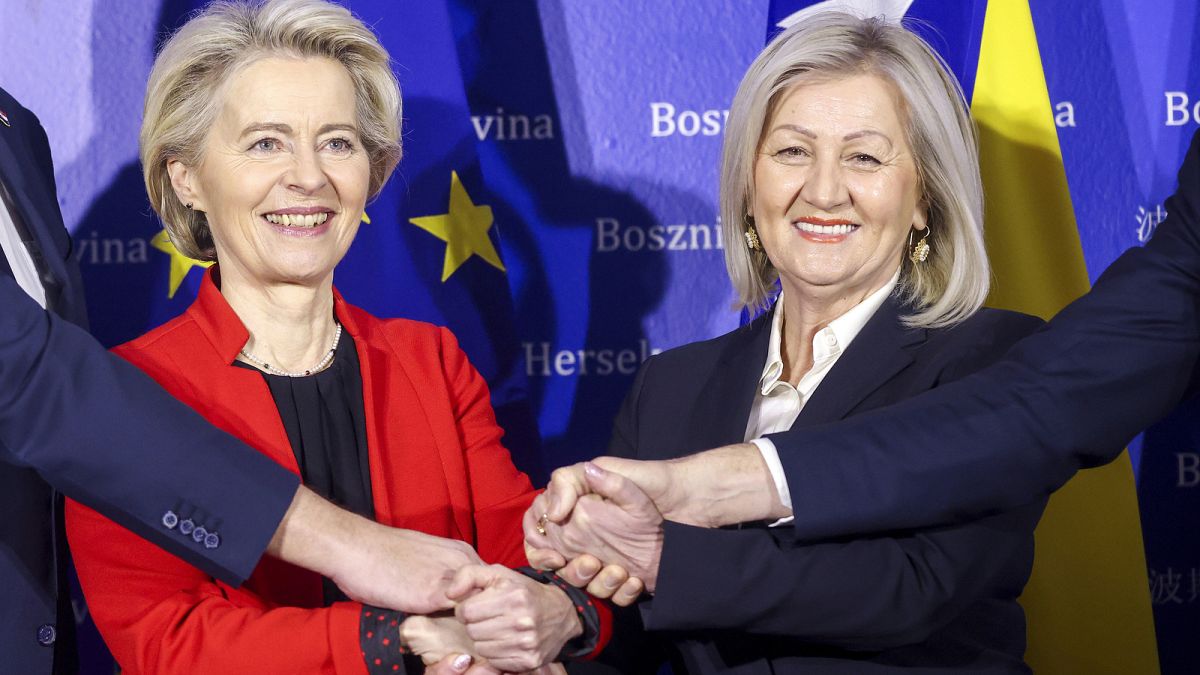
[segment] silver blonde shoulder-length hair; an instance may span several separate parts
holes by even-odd
[[[778,274],[764,254],[745,247],[746,216],[754,195],[754,164],[768,119],[785,92],[798,83],[871,73],[892,84],[898,93],[907,139],[915,157],[932,251],[925,263],[915,264],[903,255],[897,294],[915,310],[903,320],[909,326],[948,327],[969,318],[984,303],[990,286],[990,272],[983,235],[983,192],[979,167],[976,133],[962,89],[945,63],[925,41],[904,26],[877,18],[861,18],[838,12],[825,12],[805,19],[781,32],[753,62],[737,88],[726,127],[720,175],[720,209],[727,270],[741,306],[756,309],[765,308]]]
[[[370,160],[369,197],[377,196],[401,157],[400,127],[401,97],[389,55],[372,31],[342,6],[321,0],[226,0],[211,4],[194,16],[167,40],[155,60],[147,86],[139,145],[144,180],[150,203],[164,224],[175,246],[185,255],[202,260],[216,260],[212,237],[205,215],[188,209],[174,194],[166,163],[173,158],[195,167],[202,160],[205,140],[222,106],[221,86],[242,68],[267,56],[325,57],[343,64],[355,87],[357,124],[363,147]]]

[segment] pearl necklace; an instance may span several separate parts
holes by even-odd
[[[335,333],[332,346],[319,363],[313,367],[302,372],[290,372],[279,369],[243,349],[239,350],[239,354],[252,364],[269,374],[294,378],[308,376],[325,370],[333,361],[343,330],[342,325],[335,321]]]

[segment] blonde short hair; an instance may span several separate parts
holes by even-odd
[[[377,196],[401,157],[400,129],[401,97],[389,56],[372,31],[343,7],[320,0],[216,1],[198,13],[168,39],[157,56],[147,86],[139,143],[144,179],[150,203],[164,223],[173,243],[184,255],[201,260],[215,260],[215,249],[205,214],[186,209],[174,193],[166,163],[173,158],[193,167],[202,159],[205,139],[220,111],[219,87],[241,68],[268,56],[321,57],[336,60],[345,67],[355,87],[357,124],[364,149],[370,160],[369,197]]]
[[[928,327],[950,326],[969,317],[985,302],[991,277],[983,236],[983,192],[979,168],[976,133],[962,89],[946,64],[924,40],[901,25],[878,18],[861,18],[838,12],[824,12],[805,19],[780,33],[752,63],[737,89],[726,127],[720,177],[720,205],[727,270],[742,307],[763,308],[779,275],[762,252],[748,250],[743,235],[754,189],[754,164],[768,118],[785,91],[797,83],[870,73],[890,82],[899,94],[907,139],[914,154],[928,222],[931,251],[928,260],[918,265],[903,256],[898,293],[915,311],[904,319],[908,325]]]

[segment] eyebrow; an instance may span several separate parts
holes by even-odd
[[[264,131],[271,131],[285,135],[291,135],[294,131],[289,125],[281,123],[253,123],[244,128],[240,137],[243,137],[256,133]],[[355,134],[359,133],[356,126],[352,124],[339,123],[323,124],[317,131],[317,135],[321,135],[334,131],[348,131]]]
[[[322,135],[334,131],[347,131],[357,135],[358,131],[356,126],[352,124],[340,123],[322,125],[317,131],[317,135]]]
[[[852,132],[844,136],[842,140],[847,141],[855,140],[862,137],[874,135],[879,137],[890,144],[892,143],[891,139],[882,132],[870,129],[865,129]],[[817,136],[813,131],[801,126],[790,124],[779,124],[771,130],[772,133],[781,130],[790,130],[805,136],[816,140]]]
[[[273,131],[280,134],[289,135],[292,133],[292,129],[289,125],[278,123],[252,123],[244,128],[240,137],[244,137],[256,133],[264,131]]]

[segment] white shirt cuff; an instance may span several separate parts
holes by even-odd
[[[782,505],[787,509],[792,510],[792,499],[783,468],[776,448],[771,440],[766,438],[758,438],[750,441],[757,447],[771,475]],[[771,523],[770,528],[791,523],[795,516],[788,516]]]

